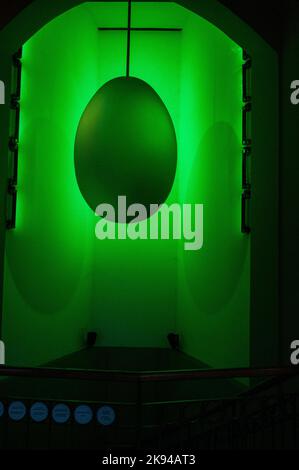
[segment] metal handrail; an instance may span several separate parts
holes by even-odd
[[[0,377],[46,378],[53,379],[72,379],[98,381],[102,381],[107,380],[119,382],[123,381],[134,382],[157,382],[206,379],[221,379],[244,378],[290,377],[299,375],[299,368],[294,366],[286,367],[256,368],[209,369],[168,370],[158,371],[129,371],[111,370],[79,369],[69,368],[65,369],[37,367],[20,367],[0,366]]]

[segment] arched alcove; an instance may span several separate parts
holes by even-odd
[[[185,36],[166,37],[159,49],[160,37],[136,39],[135,62],[132,73],[147,80],[159,93],[171,114],[180,139],[181,173],[169,201],[206,203],[197,198],[206,196],[215,209],[207,233],[214,260],[199,253],[184,253],[179,244],[161,242],[158,251],[155,244],[147,245],[146,263],[142,241],[116,244],[109,240],[101,252],[91,230],[82,233],[82,225],[92,227],[93,220],[76,188],[71,166],[59,157],[60,152],[70,154],[76,125],[88,100],[102,83],[122,73],[125,39],[121,32],[101,39],[96,29],[100,21],[125,21],[126,2],[118,2],[112,15],[105,2],[62,1],[58,2],[34,2],[0,33],[1,77],[9,90],[11,82],[11,55],[24,44],[22,108],[34,108],[22,122],[20,140],[20,183],[18,203],[19,231],[23,223],[28,227],[18,243],[18,229],[6,235],[6,270],[4,288],[3,332],[13,364],[37,364],[81,348],[81,331],[91,326],[103,332],[103,345],[162,346],[167,332],[176,328],[180,331],[184,350],[212,366],[240,365],[270,363],[275,359],[276,323],[272,321],[270,334],[268,320],[277,314],[275,305],[277,265],[274,255],[276,244],[276,195],[274,191],[277,173],[277,60],[274,51],[249,27],[218,3],[213,1],[197,2],[189,0],[176,2],[136,2],[135,21],[160,21],[162,26],[178,26],[184,14]],[[251,225],[250,243],[240,232],[237,195],[241,165],[241,48],[246,48],[253,60],[252,89],[252,136],[253,140]],[[48,166],[46,159],[34,184],[30,185],[32,174],[24,155],[31,155],[33,169],[39,165],[36,156],[42,149],[53,154],[60,174],[69,177],[57,181],[50,178],[53,168]],[[1,153],[6,156],[9,134],[9,105],[1,106]],[[196,156],[205,152],[216,157],[207,164],[216,177],[203,178],[201,186],[207,192],[198,194],[196,181],[201,180],[205,164]],[[221,170],[226,176],[227,192],[222,199],[216,197],[211,189],[215,182],[221,186]],[[234,233],[221,229],[226,222],[225,210],[235,200],[235,215],[227,214],[230,228],[236,223]],[[42,194],[47,183],[53,199],[63,201],[67,210],[52,205]],[[270,337],[267,357],[260,355],[266,333]],[[66,69],[68,86],[58,95],[59,83],[63,85],[63,65]],[[222,144],[220,153],[228,156],[217,163],[217,137]],[[240,167],[235,159],[231,168],[229,155],[232,151],[236,158],[240,146]],[[53,73],[55,46],[59,65],[56,77]],[[7,163],[3,160],[3,188],[6,189]],[[194,105],[194,99],[205,104],[205,114]],[[157,16],[159,5],[173,15]],[[112,61],[108,42],[114,41],[114,56]],[[77,29],[70,29],[71,25],[85,25],[79,35]],[[24,338],[23,346],[16,344],[21,330]],[[73,16],[64,35],[63,23]],[[88,69],[81,68],[79,51]],[[0,235],[4,238],[5,227],[3,220]],[[236,189],[231,196],[229,180]],[[96,12],[102,3],[102,16]],[[47,218],[56,223],[46,226]],[[99,50],[99,41],[107,45]],[[230,265],[229,277],[224,267]],[[36,350],[43,351],[37,359]],[[236,115],[240,100],[240,115]],[[36,276],[30,277],[31,268]],[[207,72],[201,75],[200,67]],[[48,111],[43,111],[43,102]]]

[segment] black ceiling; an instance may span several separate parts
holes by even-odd
[[[219,0],[219,1],[247,23],[267,41],[271,46],[279,51],[283,32],[285,16],[289,10],[289,2],[286,0],[284,2],[259,0]]]
[[[293,0],[287,0],[279,2],[273,2],[262,0],[217,0],[229,8],[236,14],[244,20],[254,29],[270,44],[276,49],[279,50],[281,39],[281,34],[283,30],[283,20],[289,5]],[[22,9],[32,2],[32,0],[2,0],[1,5],[0,29],[6,24]]]

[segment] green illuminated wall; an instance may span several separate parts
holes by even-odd
[[[174,4],[149,3],[133,5],[133,26],[182,27],[182,33],[132,33],[132,74],[148,82],[158,93],[170,112],[177,134],[179,150],[177,176],[167,202],[204,203],[204,248],[197,252],[185,252],[180,241],[98,241],[94,234],[96,218],[81,196],[75,177],[73,150],[77,126],[82,113],[93,94],[108,80],[124,74],[126,37],[125,32],[97,32],[97,26],[124,26],[126,22],[126,4],[86,3],[54,19],[25,44],[23,54],[17,229],[7,234],[6,253],[3,332],[7,347],[7,359],[10,364],[39,364],[82,347],[83,330],[99,329],[101,345],[122,346],[167,346],[165,336],[171,329],[177,329],[181,335],[184,350],[212,366],[247,365],[249,350],[249,239],[240,233],[241,149],[241,50],[220,31],[201,18]]]
[[[189,202],[203,201],[204,205],[204,248],[197,252],[179,251],[179,295],[178,330],[182,332],[182,343],[185,351],[216,367],[244,366],[249,359],[248,341],[249,319],[249,238],[240,232],[241,167],[240,154],[241,132],[240,110],[242,93],[240,69],[241,59],[241,50],[218,30],[213,29],[198,17],[191,16],[183,42],[181,96],[181,147],[182,151],[181,198]]]

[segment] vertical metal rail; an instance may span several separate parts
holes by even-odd
[[[128,79],[130,76],[130,63],[131,43],[131,26],[132,8],[132,4],[131,0],[128,0],[128,18],[127,45],[127,53],[126,72],[126,78]]]
[[[137,417],[136,415],[137,420],[136,433],[137,431],[136,440],[136,449],[140,449],[142,444],[143,424],[143,411],[142,390],[142,383],[139,377],[137,377],[136,385],[137,385],[136,407],[137,409],[136,408]]]
[[[252,61],[246,50],[243,50],[243,60],[244,62],[242,68],[242,98],[243,102],[242,115],[242,143],[243,147],[242,152],[242,190],[241,217],[241,229],[242,233],[249,234],[251,230],[249,220],[249,201],[251,197],[251,186],[249,174],[249,166],[250,162],[252,141],[251,136],[251,128],[250,124],[252,107],[250,90],[251,88],[251,71]]]
[[[7,221],[6,225],[8,230],[14,229],[16,225],[17,192],[18,174],[18,162],[19,140],[20,118],[20,105],[21,83],[21,67],[22,49],[19,50],[13,57],[13,65],[15,73],[15,90],[11,97],[10,107],[14,114],[14,128],[12,134],[9,139],[8,147],[12,156],[11,165],[11,175],[8,181],[8,193],[10,197],[9,205],[10,213],[7,217]]]
[[[298,446],[297,438],[298,434],[298,425],[297,421],[298,421],[297,398],[295,395],[292,399],[292,426],[293,444],[293,448],[297,448]]]

